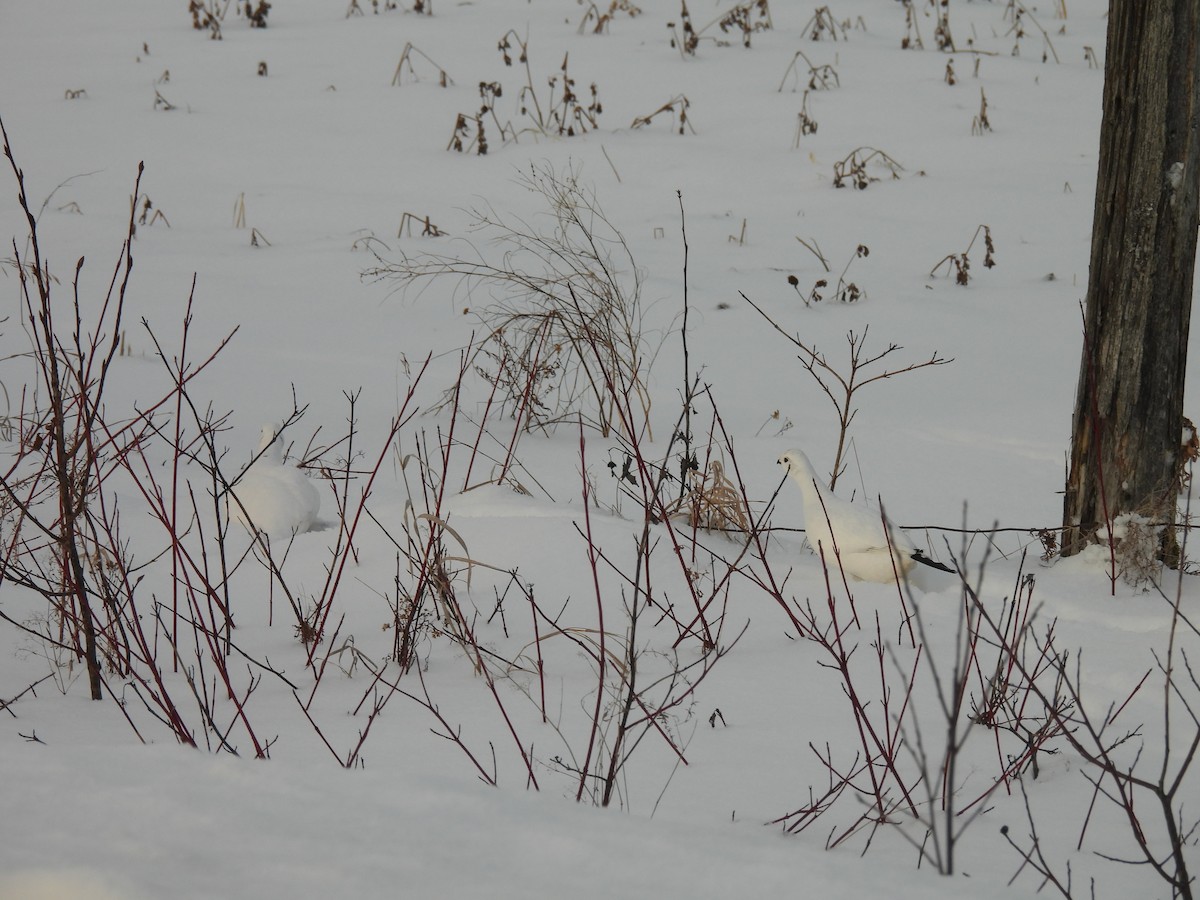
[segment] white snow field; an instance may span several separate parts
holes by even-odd
[[[12,169],[0,170],[0,451],[6,489],[0,503],[0,898],[614,897],[1170,897],[1197,867],[1199,685],[1184,661],[1200,657],[1196,581],[1145,562],[1138,519],[1112,524],[1123,543],[1060,560],[1038,537],[1058,527],[1080,357],[1107,29],[1104,0],[840,0],[813,2],[498,0],[278,0],[271,7],[216,0],[5,0],[0,5],[0,114],[37,228],[37,256]],[[916,547],[964,576],[917,566],[907,587],[855,581],[805,544],[803,498],[775,460],[801,445],[824,480],[840,455],[837,496],[880,504]],[[67,440],[82,552],[67,582],[47,369],[47,326],[68,374],[63,422],[93,409],[92,443]],[[284,428],[242,487],[266,492],[257,534],[229,504],[267,421]],[[103,700],[91,701],[79,591],[89,596]],[[140,162],[131,272],[122,255]]]

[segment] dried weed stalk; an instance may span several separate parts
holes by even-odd
[[[420,237],[442,237],[446,234],[436,224],[432,223],[429,215],[421,216],[408,212],[403,212],[397,234],[397,238],[411,237],[414,223],[421,228]]]
[[[851,184],[857,189],[862,190],[880,179],[868,172],[868,166],[873,163],[883,167],[890,175],[893,180],[899,180],[903,167],[885,152],[869,147],[861,147],[854,150],[844,158],[834,163],[834,186],[839,189]]]
[[[1020,42],[1026,35],[1024,24],[1026,20],[1030,21],[1042,36],[1043,40],[1042,63],[1048,62],[1051,55],[1056,63],[1061,63],[1048,32],[1037,20],[1021,0],[1008,0],[1004,14],[1005,18],[1011,19],[1012,24],[1007,34],[1013,36],[1014,40],[1012,56],[1020,56]],[[1060,18],[1066,19],[1065,0],[1060,0],[1057,10],[1060,14]]]
[[[790,77],[793,93],[797,90],[802,78],[807,78],[805,93],[811,90],[828,90],[834,87],[840,87],[840,80],[837,71],[829,64],[815,65],[802,50],[797,50],[784,74],[777,91],[782,92]],[[802,76],[798,64],[801,60],[808,68],[806,73]]]
[[[591,83],[588,97],[581,97],[576,91],[576,82],[569,72],[569,54],[564,54],[559,73],[548,78],[548,93],[541,98],[535,85],[529,58],[528,42],[511,29],[502,36],[498,45],[504,64],[512,67],[514,54],[524,68],[526,81],[518,96],[519,113],[532,123],[525,129],[539,134],[566,137],[584,134],[596,128],[599,115],[603,112],[596,83]]]
[[[816,134],[818,129],[818,123],[812,116],[808,108],[808,101],[809,91],[806,90],[802,97],[801,109],[797,116],[797,125],[793,143],[793,149],[799,149],[803,137]]]
[[[970,281],[970,265],[969,254],[981,233],[984,239],[985,250],[984,267],[990,269],[996,265],[995,256],[995,249],[989,226],[981,224],[977,227],[966,249],[959,254],[950,253],[939,261],[931,270],[929,274],[931,278],[936,277],[939,270],[944,266],[950,271],[954,271],[956,284],[966,287]]]
[[[870,250],[866,245],[858,244],[839,277],[833,297],[837,302],[852,303],[865,298],[866,294],[856,283],[847,280],[848,271],[855,260],[869,256]],[[823,292],[828,286],[828,279],[817,279],[807,296],[799,290],[799,279],[792,273],[787,279],[788,283],[802,299],[806,307],[825,299]],[[801,240],[803,244],[816,254],[828,273],[829,269],[827,262],[820,252]]]
[[[675,21],[666,23],[670,33],[670,42],[672,47],[677,48],[683,58],[695,55],[699,42],[699,37],[692,23],[686,0],[681,0],[681,9],[678,28]]]
[[[905,11],[905,33],[901,41],[901,49],[925,49],[920,33],[918,22],[919,16],[913,5],[913,0],[901,0]]]
[[[934,38],[937,49],[944,52],[956,52],[956,49],[950,25],[949,6],[949,0],[939,0],[940,8],[937,13],[937,23],[934,30]]]
[[[246,16],[252,28],[266,28],[268,15],[272,5],[266,0],[259,0],[256,5],[249,0],[245,0],[244,7],[242,7],[242,14]]]
[[[381,11],[390,12],[402,9],[406,12],[410,12],[420,15],[432,16],[432,0],[413,0],[408,8],[403,8],[397,0],[370,0],[373,14],[378,15]],[[346,18],[365,15],[358,0],[351,0],[346,12]]]
[[[636,117],[631,124],[631,129],[638,129],[649,125],[657,117],[667,115],[671,118],[672,129],[682,136],[689,131],[695,134],[688,111],[691,103],[685,95],[680,94],[672,98],[657,109],[648,114]]]
[[[473,151],[478,155],[486,155],[488,148],[486,133],[481,115],[470,116],[459,112],[456,118],[447,150],[453,150],[460,153],[469,153]]]
[[[836,41],[840,39],[846,40],[846,33],[849,29],[846,23],[839,23],[833,15],[828,5],[816,8],[813,15],[801,30],[802,34],[807,34],[810,40],[817,41],[827,38]]]
[[[724,33],[740,34],[742,45],[750,49],[752,33],[774,29],[767,0],[747,0],[747,2],[739,3],[717,18],[713,23]],[[702,35],[712,25],[701,30]]]
[[[436,71],[439,86],[444,88],[454,84],[454,81],[443,68],[430,57],[410,42],[406,42],[399,59],[391,84],[397,86],[403,85],[406,73],[411,82],[419,82],[421,79],[414,65],[414,57],[418,57],[433,67]]]
[[[693,26],[690,13],[685,0],[681,0],[681,9],[678,26],[674,20],[667,25],[671,35],[671,46],[677,48],[683,57],[694,56],[702,39],[709,40],[718,46],[728,46],[728,41],[713,35],[705,36],[706,32],[716,28],[723,34],[734,34],[740,37],[743,47],[751,48],[753,33],[774,29],[769,7],[769,0],[749,0],[735,5],[698,30]]]
[[[541,96],[536,88],[529,59],[528,43],[513,30],[508,30],[497,44],[505,65],[512,67],[515,61],[524,67],[526,82],[518,94],[519,113],[527,123],[518,128],[510,121],[501,122],[496,110],[496,102],[505,95],[501,82],[479,82],[480,108],[473,114],[457,113],[447,150],[486,156],[489,146],[484,120],[489,117],[502,143],[517,142],[522,133],[568,137],[584,134],[598,128],[598,118],[603,111],[595,81],[590,86],[586,98],[576,92],[576,83],[569,70],[569,54],[565,54],[558,73],[549,78],[547,92]]]
[[[980,136],[993,130],[987,115],[988,105],[985,91],[981,88],[981,98],[980,109],[977,115],[973,117],[972,124],[972,135]]]
[[[632,18],[636,17],[642,13],[641,8],[635,5],[629,0],[610,0],[607,10],[602,11],[593,0],[578,0],[579,4],[585,6],[585,11],[577,30],[579,34],[584,34],[589,32],[593,34],[602,34],[607,33],[611,23],[618,13],[623,13]]]
[[[211,40],[222,40],[221,26],[229,7],[231,0],[200,0],[189,0],[188,10],[192,18],[192,26],[194,30],[207,30]]]

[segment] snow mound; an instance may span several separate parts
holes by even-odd
[[[583,514],[578,510],[521,494],[509,487],[501,485],[484,485],[450,498],[447,503],[448,510],[458,517],[479,518],[574,518]]]

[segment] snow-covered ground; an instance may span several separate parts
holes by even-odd
[[[1016,779],[996,781],[1027,748],[1012,734],[957,721],[967,741],[947,782],[939,774],[963,590],[956,576],[923,569],[910,589],[829,578],[803,541],[802,497],[775,460],[797,446],[827,473],[838,448],[839,416],[788,335],[848,375],[850,333],[866,359],[898,347],[859,375],[948,360],[860,387],[837,493],[883,499],[890,517],[937,560],[958,560],[998,620],[1022,597],[1038,609],[1031,635],[1069,653],[1081,704],[1098,723],[1169,651],[1197,651],[1197,634],[1165,597],[1194,619],[1200,591],[1168,572],[1162,593],[1109,578],[1107,552],[1045,563],[1034,530],[1057,526],[1079,359],[1098,140],[1106,2],[948,0],[954,52],[937,50],[935,4],[878,0],[769,4],[770,30],[719,29],[733,3],[692,0],[695,54],[683,53],[680,5],[531,0],[435,1],[431,15],[335,0],[279,0],[259,29],[232,3],[213,41],[180,0],[10,0],[0,5],[0,112],[35,215],[62,338],[69,339],[74,262],[86,336],[119,261],[138,164],[144,161],[121,345],[103,391],[110,426],[170,394],[188,303],[187,359],[196,367],[236,328],[231,341],[187,387],[191,402],[223,419],[214,448],[229,479],[253,459],[264,423],[290,422],[251,486],[271,534],[256,551],[235,509],[225,582],[213,555],[187,575],[173,546],[212,554],[232,500],[213,502],[203,467],[167,451],[177,422],[194,437],[197,419],[173,401],[156,412],[144,468],[114,465],[104,490],[122,558],[89,569],[97,583],[120,569],[125,627],[141,622],[157,664],[106,665],[104,702],[95,703],[43,597],[8,580],[0,589],[1,753],[0,898],[660,896],[989,897],[1033,895],[1043,882],[1000,831],[1027,849],[1031,827]],[[521,430],[479,369],[495,374],[500,344],[485,342],[504,288],[445,275],[411,285],[368,274],[382,263],[505,265],[478,213],[555,239],[546,191],[572,182],[608,223],[583,216],[628,298],[647,353],[630,409],[651,431],[580,427],[598,412],[585,396],[558,425]],[[1078,896],[1170,896],[1151,870],[1105,860],[1139,856],[1123,811],[1095,794],[1080,756],[1060,734],[1044,743],[1022,777],[1045,860]],[[638,455],[676,467],[684,373],[708,389],[693,401],[691,441],[743,489],[761,540],[644,517]],[[0,298],[5,471],[19,449],[17,417],[35,401],[29,324],[12,258],[31,247],[8,167],[0,175]],[[833,652],[801,633],[806,618],[841,626],[863,718],[897,749],[888,794],[897,826],[861,827],[826,851],[867,809],[867,772],[807,829],[788,834],[782,821],[861,763],[865,744]],[[1106,736],[1141,730],[1115,753],[1156,779],[1163,760],[1164,679],[1154,670]],[[205,512],[175,546],[137,484],[194,492]],[[589,120],[563,137],[535,125],[561,98],[564,66]],[[984,638],[964,701],[972,710],[1003,657]],[[866,188],[834,188],[836,166],[857,150],[868,162]],[[481,85],[495,85],[483,156],[472,149]],[[1174,797],[1188,829],[1200,796],[1192,769]],[[315,608],[326,616],[320,644],[303,646],[297,621]],[[1155,853],[1166,850],[1150,799],[1137,798]],[[1192,723],[1173,705],[1173,773]],[[511,257],[521,274],[544,278],[547,252]],[[957,809],[953,866],[946,859],[945,805]],[[969,285],[956,284],[951,256],[969,251]],[[448,149],[459,113],[468,117],[463,153]],[[236,625],[224,647],[218,611],[226,601]],[[322,500],[313,520],[298,461]],[[401,653],[396,623],[409,621],[414,642]],[[543,360],[570,371],[569,345]],[[465,366],[457,407],[441,403]],[[211,642],[187,622],[208,614]],[[839,275],[859,299],[839,303]],[[612,16],[597,35],[589,11]]]

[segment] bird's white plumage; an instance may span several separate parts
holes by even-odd
[[[231,490],[234,496],[229,503],[230,517],[246,526],[276,536],[306,532],[312,528],[319,514],[320,498],[315,486],[297,467],[283,464],[282,445],[278,438],[279,426],[270,423],[262,428],[258,458]]]
[[[886,533],[880,512],[863,504],[853,504],[838,497],[823,483],[803,451],[792,449],[778,459],[802,491],[806,535],[815,552],[819,554],[823,551],[826,564],[836,570],[839,561],[844,572],[860,580],[885,583],[895,581],[898,573],[902,575],[914,566],[915,547],[903,533],[893,528]]]

